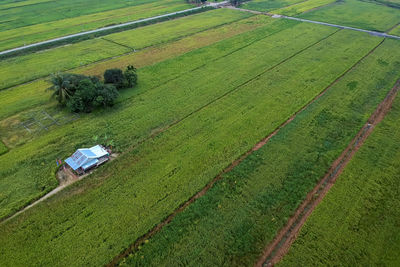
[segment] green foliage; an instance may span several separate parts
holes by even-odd
[[[120,69],[115,69],[117,68],[106,70],[104,74],[104,82],[109,84],[113,84],[117,89],[128,88],[133,88],[137,83],[138,78],[137,73],[137,69],[133,66],[132,65],[128,65],[124,72]]]
[[[69,109],[73,112],[84,112],[88,113],[92,111],[95,106],[102,107],[113,106],[114,103],[119,94],[114,85],[110,84],[103,84],[98,78],[94,77],[87,77],[80,75],[82,78],[79,82],[73,94],[67,101],[67,105]]]
[[[103,76],[104,78],[104,82],[107,83],[112,84],[118,89],[120,89],[124,87],[126,82],[125,79],[123,71],[120,69],[115,68],[113,69],[109,69],[105,71]]]
[[[130,88],[135,87],[137,83],[138,79],[137,70],[134,66],[130,65],[129,65],[124,72],[124,76],[126,83],[125,87]]]

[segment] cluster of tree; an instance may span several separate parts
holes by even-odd
[[[96,107],[103,107],[112,106],[119,94],[118,89],[134,87],[137,83],[137,77],[136,68],[132,66],[128,66],[125,71],[118,69],[110,69],[105,71],[104,76],[104,82],[94,76],[87,76],[78,74],[66,73],[59,73],[52,75],[50,79],[52,86],[48,89],[54,91],[53,95],[61,105],[67,106],[72,112],[91,112]]]

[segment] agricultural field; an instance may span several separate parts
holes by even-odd
[[[400,61],[400,55],[393,59],[388,51],[400,47],[399,43],[385,41],[370,55],[357,64],[352,70],[336,83],[319,99],[298,115],[287,127],[283,128],[264,146],[252,154],[230,172],[222,176],[221,180],[203,197],[197,200],[145,244],[135,253],[131,254],[121,262],[125,265],[163,266],[190,265],[219,266],[224,265],[245,266],[252,265],[258,258],[267,243],[273,239],[276,233],[286,222],[304,197],[327,170],[371,114],[378,103],[382,101],[398,77],[397,67]],[[306,252],[302,250],[293,260],[293,265],[299,266],[297,259]],[[314,261],[304,262],[304,266],[315,265]],[[371,75],[376,75],[376,79],[364,79]],[[385,62],[385,68],[375,62]],[[336,232],[337,227],[332,227],[332,235]],[[314,254],[318,255],[317,246]],[[325,220],[325,226],[329,227]]]
[[[106,37],[89,40],[74,44],[55,48],[22,56],[5,59],[0,62],[0,89],[6,88],[36,79],[58,71],[63,71],[121,55],[148,47],[184,37],[189,35],[251,16],[251,14],[224,9],[220,11],[216,10],[162,23],[109,35]]]
[[[399,194],[400,182],[399,178],[400,136],[400,100],[398,97],[390,112],[384,120],[374,131],[364,145],[357,153],[339,178],[335,185],[311,216],[287,255],[279,266],[313,265],[317,262],[322,265],[338,264],[355,265],[395,266],[400,265],[400,259],[398,253],[400,249],[400,227],[398,223],[400,216],[399,208],[400,203]]]
[[[145,18],[173,12],[194,7],[179,0],[153,0],[125,1],[121,0],[111,1],[102,1],[90,0],[86,1],[76,0],[59,0],[55,1],[47,0],[25,0],[23,1],[2,1],[0,4],[0,29],[0,50],[4,50],[16,47],[83,31],[87,31],[106,26]]]
[[[298,17],[314,20],[355,27],[368,30],[373,30],[383,32],[385,32],[400,22],[400,13],[399,9],[369,2],[365,2],[357,0],[345,0],[337,3],[337,4],[325,6],[325,7],[307,12]]]
[[[346,0],[269,1],[255,0],[240,5],[244,9],[209,7],[203,12],[47,49],[10,56],[0,60],[0,222],[0,266],[82,266],[86,265],[159,266],[246,266],[264,263],[265,250],[292,219],[313,189],[331,169],[348,146],[388,97],[388,93],[400,80],[400,40],[380,37],[367,33],[271,16],[281,14],[396,34],[400,18],[395,0],[370,1]],[[332,265],[342,262],[365,265],[397,265],[396,253],[400,245],[396,221],[399,210],[383,208],[398,206],[397,188],[398,164],[397,126],[400,101],[397,97],[393,109],[356,153],[328,194],[309,218],[281,265]],[[5,0],[0,3],[0,47],[15,47],[26,41],[33,42],[110,24],[161,14],[196,6],[180,0],[99,1],[63,0]],[[116,97],[110,105],[99,105],[80,113],[50,97],[51,76],[63,72],[97,76],[82,81],[70,99],[89,90],[88,82],[107,90],[114,88]],[[113,159],[66,187],[59,177],[60,163],[77,149],[101,144],[113,149]],[[105,71],[114,68],[124,70],[131,65],[137,67],[138,83],[119,88],[107,82]],[[268,11],[266,16],[243,9]],[[92,95],[90,101],[98,101],[98,95]],[[45,8],[50,15],[41,15]]]

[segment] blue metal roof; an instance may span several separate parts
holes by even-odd
[[[96,154],[94,153],[89,149],[79,149],[80,152],[87,157],[90,158],[96,157]]]
[[[79,149],[70,157],[65,160],[66,163],[74,170],[81,168],[85,169],[89,168],[98,162],[98,158],[99,158],[109,154],[108,153],[104,148],[99,145],[98,145],[89,149],[85,148],[81,149]]]

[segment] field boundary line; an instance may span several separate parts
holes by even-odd
[[[291,246],[296,239],[302,227],[314,210],[323,199],[332,187],[344,169],[368,137],[373,131],[376,125],[380,123],[389,111],[396,96],[400,88],[400,78],[387,94],[383,101],[380,102],[375,110],[366,122],[339,157],[334,161],[329,170],[315,187],[307,195],[304,201],[296,210],[293,216],[289,219],[287,223],[278,233],[275,238],[265,249],[263,254],[254,266],[273,266],[280,261],[289,250]]]
[[[223,178],[223,175],[229,172],[244,160],[251,154],[267,144],[270,139],[274,136],[284,127],[294,120],[298,114],[302,112],[324,95],[331,87],[344,77],[347,73],[353,69],[364,59],[378,48],[384,41],[383,39],[382,41],[352,66],[337,78],[321,92],[297,111],[287,120],[277,127],[274,131],[257,143],[249,150],[243,154],[230,164],[208,183],[202,189],[179,206],[173,213],[166,217],[163,221],[156,225],[149,231],[140,237],[125,250],[115,257],[105,266],[116,266],[119,261],[138,249],[139,245],[143,244],[145,240],[150,238],[160,231],[161,229],[172,221],[176,215],[185,210],[185,208],[204,195],[217,182]],[[164,129],[163,132],[178,123],[176,123]],[[340,31],[338,30],[323,39],[326,39],[330,36]],[[313,45],[323,41],[322,39]],[[142,141],[143,142],[152,137],[150,137]],[[256,76],[253,80],[257,78]],[[218,101],[216,100],[212,102]]]
[[[219,96],[201,106],[178,120],[174,121],[162,128],[155,131],[148,136],[140,140],[135,144],[130,147],[126,150],[120,154],[123,155],[128,153],[142,144],[147,141],[154,138],[160,134],[164,132],[185,120],[200,111],[241,88],[243,86],[249,83],[258,78],[267,72],[272,70],[299,54],[303,52],[313,46],[327,39],[341,30],[337,30],[314,43],[300,50],[274,65],[248,80]],[[27,206],[24,206],[19,210],[14,213],[0,219],[0,224],[20,214],[25,210]],[[52,192],[51,190],[49,193],[47,193],[32,202],[40,202],[44,198],[48,198],[48,194]],[[230,53],[231,54],[247,46],[252,45],[247,43],[247,45],[236,50]],[[274,34],[271,34],[264,38],[259,39],[253,42],[254,43]],[[65,188],[69,186],[70,184],[57,191],[58,192]],[[227,54],[219,58],[222,58],[230,54]],[[150,90],[159,87],[157,86],[150,89]],[[202,66],[198,67],[200,68],[207,64],[203,64]],[[166,81],[169,82],[177,78]],[[53,191],[57,189],[60,187],[56,187]],[[32,203],[28,204],[29,207]]]
[[[285,19],[298,21],[315,24],[332,27],[342,29],[355,31],[367,33],[373,36],[377,36],[380,37],[393,39],[400,40],[400,36],[397,36],[389,34],[388,33],[369,30],[347,26],[329,23],[318,21],[299,18],[290,16],[275,14],[270,13],[266,12],[255,11],[241,8],[237,8],[232,6],[228,6],[225,8],[228,8],[238,10],[245,12],[249,12],[255,14],[260,14],[269,16],[273,18],[281,18]]]
[[[131,51],[127,53],[129,54],[136,51],[135,48],[129,46],[124,44],[119,43],[110,39],[104,37],[100,37],[98,38],[114,44],[119,46],[124,47],[131,50]]]

